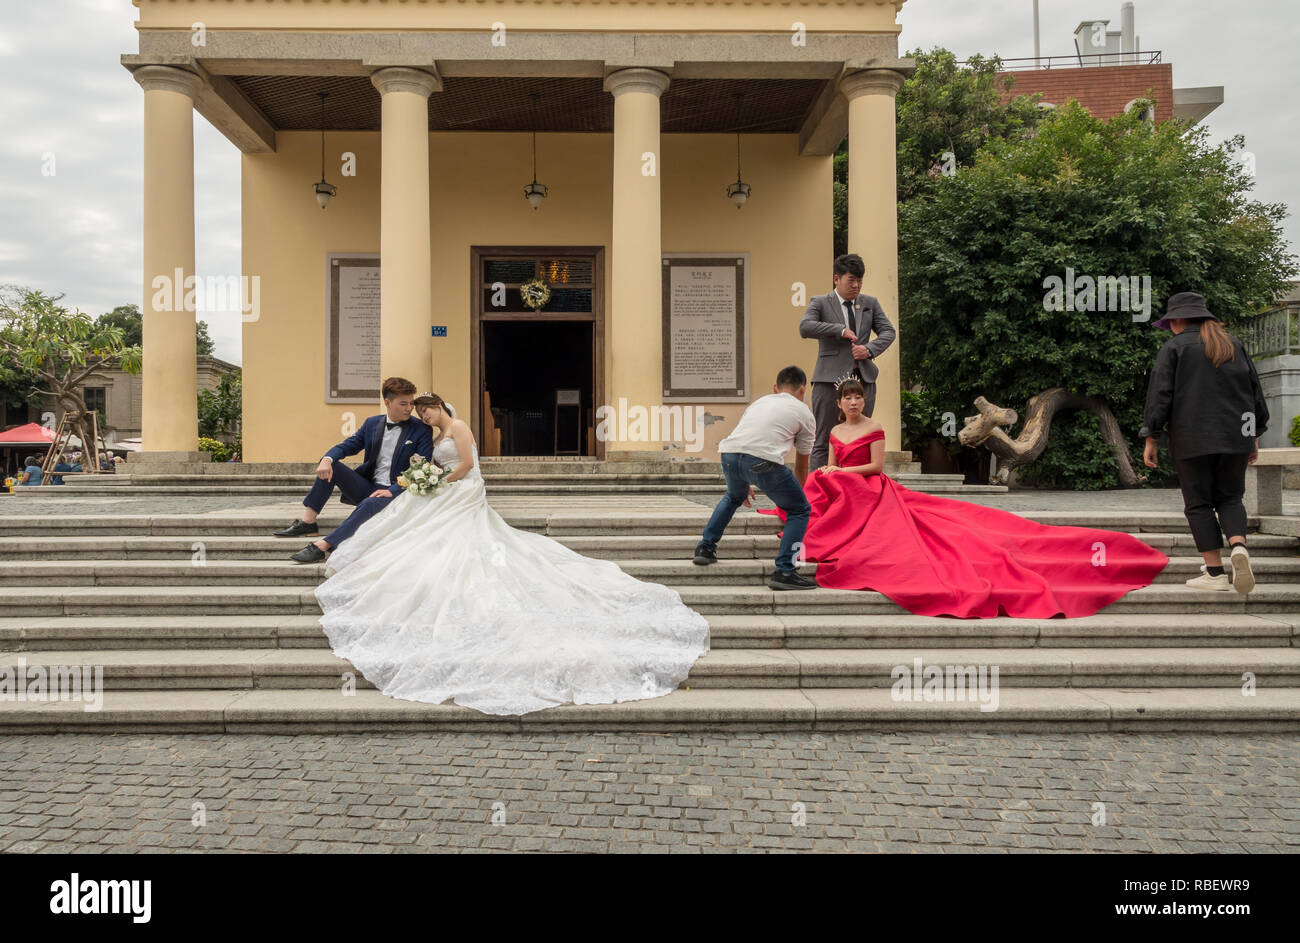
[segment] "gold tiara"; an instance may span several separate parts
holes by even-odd
[[[833,382],[834,386],[837,393],[838,393],[841,386],[848,381],[852,381],[860,383],[862,382],[856,374],[850,372]]]

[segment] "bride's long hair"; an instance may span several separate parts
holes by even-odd
[[[423,422],[422,409],[427,406],[436,406],[443,410],[452,418],[456,418],[454,409],[439,396],[433,393],[424,393],[414,398],[414,407],[417,415]],[[438,439],[442,434],[441,430],[434,426],[435,433],[434,440]]]

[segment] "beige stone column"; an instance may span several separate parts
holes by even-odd
[[[201,79],[193,72],[168,66],[150,65],[137,68],[132,75],[144,90],[143,185],[142,424],[142,451],[131,456],[131,461],[197,461],[197,389],[195,312],[192,295],[186,305],[186,280],[195,274],[193,107]]]
[[[897,206],[896,189],[896,132],[895,97],[904,80],[902,74],[885,68],[852,72],[841,79],[840,88],[849,104],[848,230],[847,249],[862,256],[866,269],[862,292],[876,296],[899,335],[878,361],[877,398],[872,416],[884,425],[886,451],[901,450],[900,346],[903,340],[899,326]]]
[[[614,125],[612,218],[610,257],[610,303],[606,319],[607,372],[606,387],[609,404],[618,412],[620,398],[626,398],[628,413],[639,405],[656,417],[655,407],[662,405],[662,297],[660,97],[669,85],[669,76],[658,70],[636,67],[614,71],[605,78],[604,89],[614,95]],[[608,458],[613,451],[660,451],[657,423],[648,423],[648,435],[640,441],[628,441],[626,424],[620,420],[605,443]]]
[[[411,380],[420,391],[432,389],[432,313],[428,96],[442,85],[437,76],[419,69],[392,66],[372,73],[371,81],[381,94],[381,151],[380,247],[381,265],[381,379],[398,375]]]

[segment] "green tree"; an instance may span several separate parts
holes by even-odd
[[[848,154],[846,137],[838,147],[833,157],[833,255],[838,256],[847,252],[847,226],[848,204],[847,169]]]
[[[83,384],[92,375],[107,368],[120,368],[129,373],[140,372],[140,347],[124,344],[121,327],[100,324],[81,311],[70,312],[57,303],[63,296],[47,296],[41,292],[13,285],[0,287],[0,355],[0,362],[17,366],[35,377],[34,395],[49,395],[62,410],[73,414],[73,431],[87,445],[93,441],[87,408],[82,395]]]
[[[916,61],[916,68],[901,87],[896,99],[897,193],[900,204],[925,193],[946,167],[958,168],[971,166],[979,149],[993,138],[1015,138],[1033,129],[1045,114],[1037,105],[1040,95],[1007,97],[1014,85],[1014,77],[999,74],[1001,58],[974,56],[962,65],[951,51],[936,47],[928,52],[915,48],[906,55]],[[847,252],[848,152],[850,141],[846,138],[838,147],[833,158],[833,240],[835,255]]]
[[[97,323],[104,327],[115,327],[121,330],[124,343],[129,346],[143,347],[142,332],[142,319],[138,306],[134,304],[116,306],[112,311],[99,316]]]
[[[39,397],[34,393],[40,381],[36,373],[15,359],[6,357],[0,360],[0,407],[9,415],[9,422],[15,422],[23,416],[30,405],[39,405]],[[10,331],[9,327],[0,327],[0,333]],[[1,341],[0,349],[8,349]]]
[[[212,439],[236,436],[240,425],[242,409],[242,382],[240,370],[222,374],[215,390],[199,390],[198,395],[198,436]]]
[[[138,306],[134,304],[116,306],[112,311],[101,315],[97,321],[102,325],[120,328],[123,333],[124,342],[131,346],[143,346],[142,335],[142,317]],[[209,335],[207,322],[200,320],[196,322],[196,355],[213,355],[214,344]]]
[[[196,356],[212,356],[214,349],[214,344],[209,335],[208,330],[208,324],[204,321],[200,320],[196,322]]]
[[[973,56],[962,65],[951,51],[936,47],[928,53],[916,48],[907,54],[915,60],[916,68],[900,89],[896,99],[898,200],[904,203],[928,191],[948,167],[955,171],[972,165],[979,150],[992,140],[1017,139],[1035,128],[1046,112],[1038,106],[1039,94],[1009,97],[1014,87],[1014,76],[998,74],[1002,67],[1001,57]]]
[[[1170,293],[1198,290],[1231,331],[1236,320],[1269,304],[1297,272],[1280,231],[1287,207],[1250,199],[1253,183],[1234,154],[1245,145],[1240,137],[1211,147],[1207,129],[1172,120],[1153,127],[1133,112],[1104,122],[1073,102],[1044,115],[1034,134],[1015,139],[991,138],[978,152],[972,167],[934,179],[923,195],[900,206],[900,270],[902,370],[905,385],[920,381],[959,416],[969,413],[975,395],[1022,410],[1029,397],[1053,385],[1105,398],[1131,443],[1135,462],[1141,467],[1136,433],[1142,422],[1147,370],[1168,334],[1150,327]],[[1048,486],[1083,488],[1115,487],[1117,480],[1091,415],[1066,413],[1055,421],[1047,450],[1023,477]],[[1066,278],[1068,268],[1091,277],[1150,277],[1151,321],[1134,321],[1132,311],[1046,310],[1049,277]]]

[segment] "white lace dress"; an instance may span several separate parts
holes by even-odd
[[[326,580],[314,590],[323,612],[321,623],[335,654],[348,660],[386,696],[432,703],[453,702],[491,714],[521,714],[565,703],[609,703],[663,696],[676,688],[709,645],[708,620],[684,604],[676,590],[630,577],[613,562],[583,556],[545,535],[511,528],[488,503],[475,449],[473,470],[426,498],[405,490],[338,547],[326,561]],[[454,440],[444,436],[431,453],[438,464],[454,469],[459,460]]]

